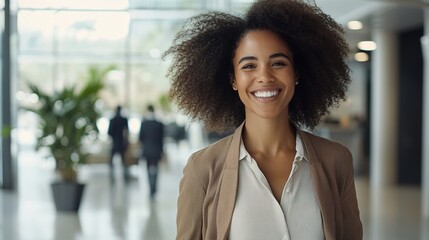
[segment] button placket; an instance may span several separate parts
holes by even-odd
[[[263,183],[263,185],[267,188],[270,193],[272,192],[270,187],[268,181],[262,172],[259,168],[256,162],[253,158],[249,156],[250,161],[250,165],[251,169],[255,175],[258,180]]]

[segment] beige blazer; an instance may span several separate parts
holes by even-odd
[[[238,184],[239,154],[239,149],[243,124],[233,134],[191,155],[184,169],[184,174],[180,184],[180,191],[178,200],[177,223],[177,240],[227,240],[234,208]],[[354,182],[354,174],[351,153],[346,147],[338,143],[319,137],[298,129],[296,134],[300,134],[308,155],[314,187],[321,211],[325,240],[362,239],[362,225],[360,220]]]

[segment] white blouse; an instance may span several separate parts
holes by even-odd
[[[240,146],[239,178],[237,196],[230,229],[229,240],[240,240],[244,239],[249,240],[313,240],[324,239],[323,224],[319,205],[313,187],[310,170],[310,162],[305,152],[301,137],[297,133],[296,140],[296,153],[290,175],[283,189],[280,205],[276,200],[271,190],[267,180],[259,168],[256,162],[246,150],[242,140]]]

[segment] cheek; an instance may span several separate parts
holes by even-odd
[[[237,91],[238,89],[238,92],[242,91],[244,91],[242,90],[246,88],[243,79],[238,76],[235,78],[234,85],[233,85],[236,89]]]
[[[238,82],[237,89],[236,93],[237,93],[240,100],[245,106],[247,101],[248,102],[249,97],[249,93],[248,90],[247,85],[243,84],[243,82],[239,83]]]
[[[235,81],[237,85],[244,85],[248,83],[251,78],[251,74],[243,72],[238,72],[240,73],[235,74]]]
[[[247,100],[246,94],[247,93],[243,92],[243,89],[239,89],[237,92],[239,98],[242,104],[246,105],[246,98]]]

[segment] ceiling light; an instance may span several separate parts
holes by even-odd
[[[369,57],[367,53],[363,52],[359,52],[354,54],[354,59],[359,62],[365,62],[369,60]]]
[[[351,21],[347,23],[347,27],[352,30],[358,30],[362,29],[363,25],[360,21]]]
[[[358,43],[358,48],[364,51],[372,51],[376,49],[377,47],[375,42],[373,41],[362,41]]]

